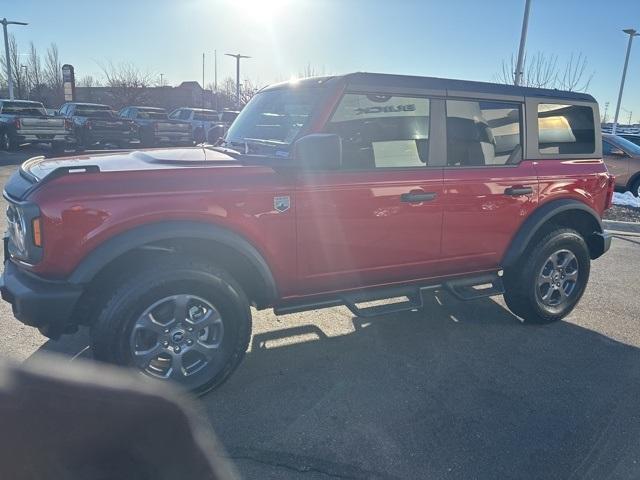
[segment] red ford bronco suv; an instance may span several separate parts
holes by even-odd
[[[16,318],[53,338],[87,324],[91,328],[94,358],[136,368],[152,377],[174,380],[199,394],[216,387],[233,372],[246,351],[251,331],[251,306],[284,314],[345,304],[356,315],[367,316],[420,308],[429,289],[444,289],[463,300],[503,293],[508,307],[526,322],[543,323],[560,320],[574,308],[587,286],[591,261],[607,251],[611,243],[599,220],[611,201],[614,183],[603,162],[598,106],[590,95],[474,82],[379,74],[358,73],[342,76],[310,79],[266,87],[250,101],[218,145],[178,149],[160,149],[56,159],[31,158],[7,183],[4,195],[9,204],[2,297],[12,304]]]

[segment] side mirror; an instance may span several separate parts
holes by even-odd
[[[293,148],[293,156],[294,160],[299,167],[305,170],[336,170],[340,168],[342,163],[342,142],[340,136],[333,134],[311,134],[301,138],[294,143]]]

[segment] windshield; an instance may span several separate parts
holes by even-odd
[[[164,110],[156,109],[138,109],[138,115],[137,113],[138,118],[145,119],[157,119],[161,120],[163,119],[167,119],[167,114]]]
[[[263,92],[256,95],[240,113],[231,126],[225,139],[227,143],[234,145],[241,145],[246,142],[255,141],[272,142],[276,145],[288,147],[295,139],[299,132],[306,124],[318,101],[319,93],[319,88],[283,88]]]
[[[77,105],[75,111],[74,115],[81,116],[103,118],[111,118],[115,116],[114,112],[110,111],[109,107],[103,106]]]
[[[25,115],[38,116],[46,116],[47,114],[42,104],[29,102],[4,102],[2,105],[2,113],[5,114]]]
[[[625,150],[628,153],[632,155],[640,155],[640,147],[634,143],[622,137],[618,136],[617,135],[616,140],[619,146]]]

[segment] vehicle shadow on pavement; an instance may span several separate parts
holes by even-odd
[[[497,302],[487,299],[464,303],[438,292],[423,311],[364,319],[352,318],[353,330],[332,338],[326,334],[327,314],[316,324],[313,312],[295,316],[292,327],[255,334],[244,362],[226,384],[201,399],[216,433],[246,478],[296,478],[304,471],[306,479],[330,475],[348,478],[638,478],[640,474],[640,416],[637,409],[640,396],[640,351],[569,322],[543,326],[524,325]],[[43,348],[74,355],[82,344],[82,333],[74,341],[48,342]],[[332,309],[334,319],[343,318],[343,309]]]

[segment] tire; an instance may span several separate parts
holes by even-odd
[[[193,393],[201,395],[221,385],[238,366],[247,349],[251,332],[251,315],[246,295],[234,279],[225,271],[197,259],[178,257],[144,269],[137,275],[124,282],[118,282],[119,286],[99,309],[91,329],[92,345],[95,359],[119,365],[134,367],[142,374],[165,381],[172,380]],[[177,356],[186,368],[179,370]],[[147,313],[151,313],[156,321],[151,320]],[[176,317],[183,320],[169,320]]]
[[[15,138],[11,133],[7,131],[2,131],[4,132],[0,132],[0,149],[6,151],[16,151],[19,147],[19,145]]]
[[[155,137],[151,132],[145,130],[145,131],[142,132],[140,136],[141,146],[145,148],[152,148],[156,146],[156,142]]]
[[[640,177],[635,180],[630,189],[633,195],[637,197],[640,197]]]
[[[505,270],[504,284],[505,288],[504,298],[509,309],[526,323],[541,324],[559,321],[571,312],[581,298],[587,285],[590,271],[590,256],[588,247],[583,237],[576,230],[556,227],[549,229],[532,242],[531,246],[525,251],[520,262],[512,268]]]
[[[0,151],[9,151],[10,147],[10,139],[9,134],[5,131],[1,131],[0,134]]]

